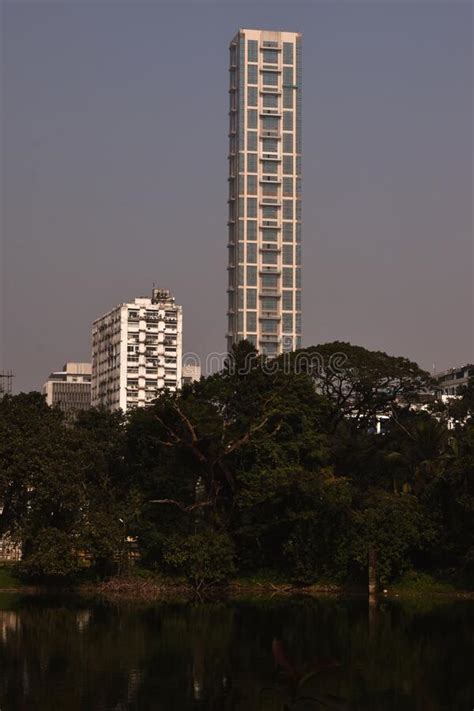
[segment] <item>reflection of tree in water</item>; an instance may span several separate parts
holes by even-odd
[[[378,610],[369,627],[366,602],[305,599],[241,603],[128,605],[96,604],[72,600],[30,598],[0,613],[0,661],[3,673],[0,679],[0,708],[4,711],[84,711],[135,711],[187,711],[199,709],[209,711],[308,711],[319,708],[349,708],[371,711],[437,711],[443,708],[468,708],[473,692],[469,665],[472,659],[472,641],[470,637],[474,612],[469,603],[458,603],[420,612],[390,605]]]

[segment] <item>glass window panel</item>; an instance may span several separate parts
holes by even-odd
[[[247,74],[248,84],[252,84],[256,85],[258,82],[258,67],[255,65],[248,65],[248,69]]]
[[[257,261],[257,244],[256,242],[254,243],[248,243],[247,246],[247,261],[251,263],[256,263]]]
[[[271,206],[265,205],[261,207],[262,211],[262,217],[265,219],[278,219],[278,207],[276,206]]]
[[[283,114],[283,129],[285,130],[289,130],[289,131],[293,130],[293,112],[291,111],[284,111]]]
[[[292,43],[284,42],[283,45],[283,63],[286,64],[293,64],[294,58],[293,44]]]
[[[293,315],[291,314],[283,314],[282,321],[282,328],[283,332],[292,332],[293,330]]]
[[[293,246],[291,245],[284,244],[283,247],[283,264],[285,265],[289,265],[293,264]]]
[[[255,198],[247,198],[247,216],[250,217],[257,217],[257,199]]]
[[[256,316],[256,312],[247,312],[247,330],[249,331],[256,332],[257,330]]]
[[[239,288],[238,291],[238,306],[241,310],[244,306],[244,292],[243,288]]]
[[[247,134],[247,150],[252,151],[256,151],[258,148],[258,144],[257,133],[254,131],[249,131]]]
[[[277,64],[278,62],[278,54],[279,54],[277,50],[264,49],[262,53],[263,55],[263,61],[264,63],[273,64]]]
[[[256,304],[257,290],[255,289],[247,289],[247,308],[254,309],[256,308]]]
[[[283,156],[283,173],[286,174],[293,174],[293,157],[291,156],[285,156],[287,155]]]
[[[270,274],[266,274],[261,276],[262,287],[270,288],[274,288],[274,289],[278,288],[278,275]]]
[[[258,41],[256,40],[248,40],[247,45],[247,57],[249,62],[257,62],[258,60]]]
[[[294,108],[293,107],[293,96],[294,90],[290,88],[285,87],[283,90],[283,108],[290,109]]]
[[[251,173],[256,173],[257,171],[257,153],[249,153],[247,156],[247,171]]]
[[[264,94],[263,95],[263,107],[266,108],[278,108],[278,95],[276,94],[266,93]]]
[[[252,286],[256,286],[257,284],[257,267],[253,266],[247,266],[247,285]]]
[[[247,94],[247,102],[249,106],[257,106],[258,102],[258,91],[256,87],[248,87]]]
[[[286,287],[293,287],[293,269],[284,267],[283,270],[283,286]]]
[[[294,310],[293,309],[293,292],[291,291],[283,290],[282,295],[282,309],[288,311]]]
[[[285,222],[283,224],[283,242],[293,242],[293,223]]]
[[[263,196],[275,197],[278,196],[278,185],[271,183],[264,183],[262,187],[262,192]]]
[[[291,133],[283,133],[283,152],[286,153],[292,153],[293,151],[293,134]]]
[[[248,109],[247,116],[247,124],[248,128],[253,128],[251,129],[257,128],[258,117],[258,113],[256,109]]]
[[[247,223],[247,239],[250,240],[256,240],[257,238],[257,222],[254,220],[248,220]]]
[[[277,331],[277,321],[272,319],[261,319],[260,323],[261,325],[261,329],[263,333],[276,333]]]
[[[294,85],[293,74],[293,68],[291,67],[284,67],[283,70],[283,85],[290,86]]]
[[[261,125],[262,129],[267,130],[277,130],[279,127],[279,117],[275,116],[263,116],[261,119]]]
[[[283,218],[286,219],[293,219],[293,201],[291,200],[283,200]]]
[[[286,196],[293,196],[293,179],[291,178],[286,177],[284,178],[283,179],[283,195]]]
[[[250,175],[248,176],[247,177],[247,192],[250,194],[257,194],[257,176],[255,175]]]
[[[265,311],[277,311],[278,309],[278,299],[275,297],[263,297],[261,300],[261,309]]]
[[[264,161],[266,160],[262,161],[262,172],[266,174],[277,174],[278,172],[278,163],[275,161]]]
[[[276,72],[264,72],[266,71],[262,72],[262,77],[263,85],[270,86],[278,86],[278,73]]]
[[[265,153],[277,153],[278,151],[278,140],[274,138],[264,138],[262,141],[262,152]]]
[[[278,241],[278,231],[277,229],[267,228],[263,228],[262,231],[262,241],[270,242],[274,242]]]
[[[276,265],[278,262],[278,257],[277,253],[273,252],[265,251],[262,254],[262,263],[266,265]]]

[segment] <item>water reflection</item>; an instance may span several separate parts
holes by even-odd
[[[474,696],[472,677],[474,604],[467,601],[420,609],[386,602],[369,613],[366,601],[349,601],[302,599],[202,604],[113,604],[72,599],[29,597],[0,601],[0,662],[3,673],[0,679],[0,708],[4,711],[63,711],[143,711],[270,711],[326,709],[381,711],[431,711],[471,709]]]

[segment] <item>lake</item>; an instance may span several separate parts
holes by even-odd
[[[434,602],[384,600],[370,609],[366,599],[308,598],[281,598],[201,603],[130,603],[71,597],[0,595],[0,711],[126,711],[130,710],[159,711],[310,711],[314,709],[364,709],[378,711],[430,710],[471,711],[474,703],[474,602],[466,600]]]

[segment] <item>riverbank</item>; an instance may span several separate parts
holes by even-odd
[[[203,585],[197,590],[183,579],[158,576],[138,570],[127,575],[113,577],[105,581],[86,581],[60,585],[28,584],[15,575],[14,568],[6,566],[0,568],[0,593],[39,594],[64,592],[89,596],[96,595],[127,600],[188,599],[198,596],[215,598],[236,599],[244,597],[309,596],[367,597],[367,590],[362,587],[342,585],[328,581],[310,585],[299,585],[289,581],[275,581],[264,578],[244,578],[232,580],[226,585]],[[412,571],[396,582],[379,590],[378,599],[401,598],[474,599],[474,590],[464,589],[422,573]]]

